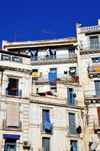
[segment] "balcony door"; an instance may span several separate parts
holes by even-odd
[[[94,81],[95,85],[95,93],[97,97],[100,97],[100,81]]]

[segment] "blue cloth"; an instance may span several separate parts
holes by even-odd
[[[3,134],[3,137],[6,138],[19,138],[21,136],[19,135],[6,134]]]
[[[35,51],[31,51],[31,54],[34,56],[37,50]]]
[[[53,56],[54,54],[56,50],[57,49],[50,49],[50,51],[52,52]]]
[[[46,122],[44,123],[45,129],[51,130],[52,126],[51,125],[51,121],[50,121],[48,112],[45,113],[45,118]]]
[[[51,73],[53,72],[49,72],[48,74],[50,83],[53,83],[54,80],[57,79],[57,72]]]

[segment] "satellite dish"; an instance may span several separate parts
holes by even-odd
[[[91,146],[91,150],[94,150],[97,146],[97,142],[94,142]]]
[[[77,134],[81,134],[82,128],[81,130],[81,126],[80,126],[77,128],[76,129]]]

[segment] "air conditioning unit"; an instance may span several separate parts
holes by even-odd
[[[23,141],[23,148],[30,148],[31,146],[29,142],[27,141]]]

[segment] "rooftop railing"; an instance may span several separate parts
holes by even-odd
[[[6,88],[6,95],[11,95],[18,96],[22,96],[22,90],[19,89],[15,90],[17,89],[13,90],[12,88]]]
[[[23,122],[19,121],[19,127],[15,126],[17,127],[13,126],[7,126],[7,120],[5,120],[7,119],[3,120],[2,125],[2,129],[6,129],[5,130],[9,129],[22,130],[22,123]]]
[[[88,91],[84,91],[84,96],[87,97],[100,97],[100,90],[86,90]]]
[[[45,56],[47,55],[41,56],[43,55],[39,56],[33,56],[33,58],[31,58],[31,61],[36,61],[49,60],[54,60],[67,59],[72,59],[77,58],[77,55],[75,54],[69,55],[71,54],[65,55],[67,54],[63,55],[49,55]]]

